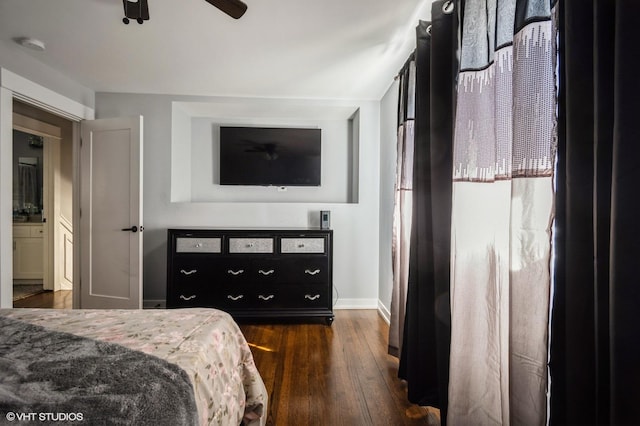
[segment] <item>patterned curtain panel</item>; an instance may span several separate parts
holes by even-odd
[[[412,199],[414,136],[415,102],[415,87],[416,77],[415,59],[411,57],[400,72],[399,96],[398,105],[398,126],[397,159],[393,225],[392,248],[393,283],[388,351],[390,355],[399,356],[403,338],[406,307],[409,266],[412,208]]]
[[[555,50],[556,30],[552,20],[549,0],[465,0],[462,19],[461,49],[454,145],[451,247],[451,342],[448,423],[454,425],[543,425],[546,420],[547,348],[550,283],[551,226],[553,219],[553,173],[556,137]]]

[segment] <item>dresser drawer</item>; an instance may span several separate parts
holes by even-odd
[[[176,253],[221,253],[222,249],[222,239],[219,237],[178,237],[176,240]]]
[[[229,253],[274,253],[274,238],[247,238],[229,237]]]
[[[281,238],[281,253],[316,253],[325,254],[325,238],[320,238],[301,237],[297,238]]]
[[[329,269],[328,260],[324,257],[311,257],[307,256],[306,258],[288,258],[282,267],[283,273],[280,278],[280,282],[288,284],[306,284],[329,283]]]
[[[303,285],[291,289],[286,295],[286,299],[287,307],[291,309],[330,309],[332,302],[328,290],[326,286],[310,285]]]
[[[200,282],[200,283],[211,280],[212,272],[211,274],[210,268],[207,268],[203,265],[194,262],[190,263],[182,264],[177,263],[173,278],[176,283],[183,283]]]
[[[331,307],[331,301],[326,286],[301,286],[293,288],[283,289],[279,288],[262,289],[251,286],[238,286],[236,287],[226,287],[223,292],[219,293],[217,299],[217,308],[234,312],[244,309],[271,310],[283,310],[292,309],[296,310],[307,309],[326,309]]]
[[[220,309],[232,311],[240,309],[244,309],[252,307],[252,302],[254,298],[254,291],[252,287],[241,283],[227,283],[225,285],[221,285],[214,289],[216,307]]]
[[[215,286],[218,279],[218,271],[208,263],[191,261],[189,259],[181,260],[174,263],[174,269],[171,277],[171,286],[168,290],[174,292],[187,287],[204,289],[208,291]]]
[[[209,293],[203,288],[192,285],[179,286],[173,294],[169,295],[169,299],[168,302],[171,307],[208,307],[210,303],[209,299],[210,299]]]

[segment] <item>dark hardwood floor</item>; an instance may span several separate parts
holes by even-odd
[[[13,308],[43,308],[66,309],[72,309],[72,291],[68,290],[61,290],[56,292],[51,291],[47,291],[13,302]]]
[[[313,324],[251,325],[241,324],[241,328],[251,347],[257,367],[264,381],[270,396],[267,425],[440,425],[440,418],[438,409],[417,406],[409,403],[406,397],[406,387],[397,377],[398,360],[387,354],[388,326],[375,310],[338,310],[333,324],[330,328],[323,323]]]

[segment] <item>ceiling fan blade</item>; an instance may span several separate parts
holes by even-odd
[[[239,0],[206,0],[207,2],[216,7],[233,18],[238,19],[246,12],[247,8],[246,4]]]

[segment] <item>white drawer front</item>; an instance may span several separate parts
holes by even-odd
[[[325,238],[281,238],[281,253],[325,253]]]
[[[13,237],[16,238],[27,238],[31,236],[31,226],[14,226],[13,229]]]
[[[274,238],[229,238],[229,253],[273,253],[274,249]]]
[[[178,237],[176,240],[176,252],[181,253],[221,253],[221,238],[204,238],[182,237]]]
[[[13,226],[13,238],[42,238],[44,231],[43,226],[39,224],[31,225]]]
[[[43,236],[44,231],[43,226],[31,226],[30,232],[30,236],[33,238],[42,238]]]

